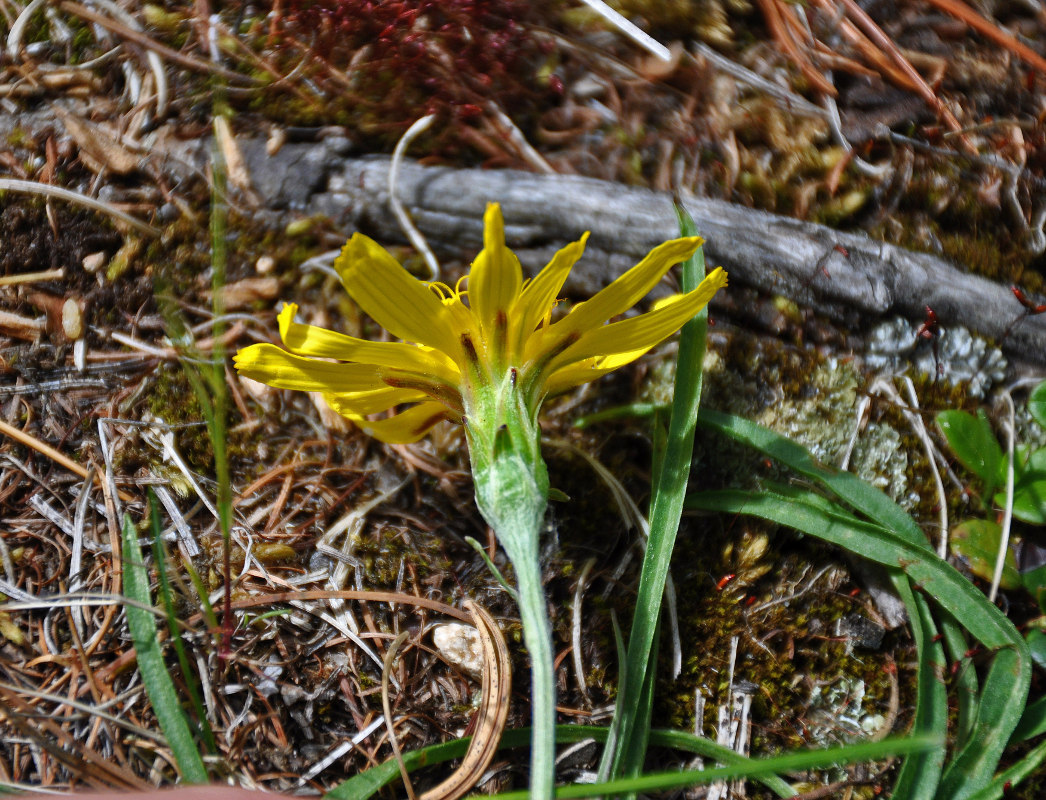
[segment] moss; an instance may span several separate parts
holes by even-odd
[[[1005,217],[1000,204],[986,200],[979,192],[976,175],[967,174],[956,162],[946,162],[937,157],[919,156],[916,161],[912,179],[904,188],[903,200],[894,212],[871,225],[868,232],[874,237],[908,249],[945,257],[974,273],[1002,282],[1019,283],[1031,292],[1042,292],[1044,287],[1043,274],[1035,268],[1036,257],[1025,250],[1024,238]],[[1009,233],[1000,236],[1000,228]]]
[[[439,537],[418,533],[405,533],[402,529],[392,526],[380,526],[373,534],[360,537],[353,552],[364,564],[367,584],[372,587],[396,587],[405,564],[414,574],[417,581],[422,582],[435,575],[441,575],[447,572],[451,565]]]
[[[7,144],[12,148],[31,149],[35,149],[36,145],[31,133],[26,129],[16,124],[9,132],[6,138]]]
[[[673,572],[678,590],[682,643],[700,642],[700,648],[687,648],[681,677],[674,682],[662,673],[658,715],[674,727],[695,730],[694,693],[696,686],[706,695],[705,715],[700,727],[706,732],[714,730],[716,705],[726,698],[731,640],[738,638],[734,682],[747,681],[756,686],[752,698],[753,750],[768,751],[849,741],[862,735],[858,727],[836,724],[843,711],[822,697],[831,689],[851,695],[861,694],[860,709],[847,709],[859,718],[885,710],[891,684],[884,667],[890,660],[887,650],[848,652],[848,642],[834,634],[836,621],[860,608],[841,588],[845,573],[837,569],[824,574],[813,590],[799,596],[796,590],[825,566],[826,549],[821,545],[746,519],[728,527],[705,529],[680,538]],[[745,550],[745,541],[769,533],[768,548],[720,590],[716,588],[720,577],[740,568],[737,555]],[[797,594],[791,602],[768,605],[769,600]]]
[[[208,475],[213,472],[214,452],[207,428],[203,423],[204,416],[196,395],[181,366],[165,364],[158,368],[153,377],[153,383],[147,399],[148,410],[157,418],[171,425],[188,425],[175,431],[175,442],[180,454],[193,469]]]

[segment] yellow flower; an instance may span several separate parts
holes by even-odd
[[[331,406],[373,436],[386,442],[413,442],[444,418],[467,423],[490,388],[508,383],[533,422],[544,399],[594,379],[634,360],[670,335],[703,308],[727,279],[723,269],[716,269],[693,291],[667,299],[645,314],[609,323],[648,293],[669,268],[691,256],[702,243],[699,237],[676,239],[660,245],[627,273],[553,323],[550,316],[568,273],[583,252],[587,235],[562,249],[533,280],[524,281],[518,258],[505,246],[503,217],[497,204],[489,204],[485,215],[484,248],[472,265],[465,288],[423,282],[413,277],[372,239],[357,233],[348,241],[334,265],[346,290],[360,308],[401,342],[371,342],[294,321],[297,305],[285,304],[277,319],[285,350],[270,344],[255,344],[238,352],[234,363],[241,374],[279,388],[321,392]],[[369,420],[370,415],[400,406],[408,407],[387,419]]]
[[[559,251],[534,279],[525,283],[518,259],[505,245],[501,208],[491,203],[485,213],[484,248],[473,263],[465,287],[421,282],[410,275],[382,248],[364,235],[353,235],[334,264],[345,288],[360,308],[401,342],[372,342],[295,322],[296,305],[286,304],[277,318],[285,350],[270,344],[255,344],[238,352],[234,361],[240,373],[276,387],[322,392],[330,405],[369,433],[387,442],[414,442],[442,419],[464,423],[478,509],[494,530],[515,570],[524,640],[530,654],[532,714],[531,794],[541,800],[553,797],[556,717],[552,640],[543,593],[538,545],[549,494],[548,472],[541,457],[538,413],[545,398],[596,378],[641,356],[697,314],[727,281],[723,269],[715,269],[694,291],[669,298],[645,314],[612,322],[648,293],[672,266],[690,257],[702,243],[698,236],[667,241],[607,287],[554,322],[551,314],[569,271],[582,254],[587,236]],[[402,406],[407,408],[385,419],[369,420],[370,415]]]

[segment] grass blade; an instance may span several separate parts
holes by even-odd
[[[645,732],[649,727],[652,691],[643,691],[647,680],[652,682],[657,625],[689,476],[701,389],[707,326],[707,308],[681,328],[671,416],[663,456],[655,456],[654,471],[656,478],[651,501],[649,537],[643,561],[636,605],[610,739],[601,762],[599,774],[603,777],[638,773],[642,769],[646,748]],[[682,292],[696,288],[705,275],[704,250],[700,248],[682,266]],[[683,236],[697,235],[693,222],[685,212],[677,210]]]
[[[750,764],[753,760],[706,738],[685,732],[653,729],[650,733],[650,744],[701,756],[734,766]],[[328,800],[365,800],[399,777],[399,766],[395,759],[390,759],[343,782],[325,795]],[[403,761],[409,771],[459,758],[466,752],[471,738],[464,738],[419,749],[403,754]],[[588,740],[607,742],[609,729],[605,727],[570,725],[558,725],[556,729],[556,744],[573,743]],[[782,798],[794,798],[795,792],[789,784],[771,772],[753,778]],[[506,730],[499,745],[499,749],[524,747],[530,744],[531,728]]]
[[[996,776],[989,785],[970,796],[969,800],[996,800],[1003,797],[1009,790],[1011,786],[1015,786],[1026,778],[1039,774],[1042,765],[1046,758],[1046,741],[1038,745],[1016,764],[1008,768]]]
[[[943,736],[947,730],[948,718],[947,687],[940,678],[945,658],[928,602],[924,596],[913,592],[909,580],[898,570],[894,569],[889,572],[894,586],[908,610],[911,628],[917,651],[915,715],[911,731],[913,735],[932,735]],[[930,800],[936,793],[944,765],[944,748],[941,748],[908,755],[900,767],[892,792],[893,796],[913,800]]]
[[[958,714],[953,739],[960,747],[970,740],[977,713],[980,687],[977,673],[966,654],[969,649],[968,642],[961,625],[952,615],[945,613],[940,624],[951,663],[962,662],[955,683],[956,696],[958,703]]]
[[[131,636],[135,646],[139,671],[147,694],[156,714],[160,726],[170,746],[182,779],[186,783],[208,783],[208,774],[194,740],[175,688],[164,662],[157,634],[154,615],[145,608],[152,605],[148,574],[144,564],[134,525],[129,515],[124,515],[122,530],[122,542],[124,565],[124,591],[133,604],[129,603],[125,609]]]
[[[1020,718],[1026,700],[1027,685],[1021,698],[1015,697],[1022,673],[1022,661],[1030,666],[1026,645],[1021,653],[1021,648],[1008,648],[1000,650],[993,658],[980,695],[977,714],[969,741],[955,756],[946,769],[937,796],[949,800],[962,800],[971,796],[990,783],[1003,751]]]
[[[888,497],[856,476],[818,463],[806,449],[769,429],[739,417],[710,409],[702,409],[697,423],[751,447],[787,466],[797,473],[823,485],[855,509],[919,548],[932,551],[923,532],[911,517]]]
[[[766,774],[830,768],[844,764],[871,761],[940,746],[940,739],[910,738],[870,742],[823,750],[801,751],[768,758],[752,759],[747,763],[702,770],[686,770],[648,774],[596,784],[575,784],[559,787],[555,794],[555,798],[585,798],[613,794],[630,794],[681,789],[723,780],[752,779]],[[530,794],[524,790],[493,795],[491,800],[528,800]]]

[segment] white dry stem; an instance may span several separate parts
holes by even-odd
[[[731,640],[731,646],[728,667],[728,683],[725,702],[719,704],[717,714],[716,742],[721,745],[741,752],[737,745],[738,721],[733,702],[734,696],[734,673],[739,639],[735,636]],[[721,800],[728,796],[729,791],[727,781],[717,781],[709,787],[707,796],[708,800]]]
[[[44,0],[32,0],[21,12],[15,20],[10,29],[7,40],[7,55],[12,60],[16,60],[21,46],[21,41],[30,20],[37,10],[44,4]]]
[[[8,191],[42,195],[74,203],[108,215],[123,222],[146,235],[157,237],[161,234],[160,230],[106,203],[102,202],[83,194],[48,184],[17,179],[0,178],[0,191]]]
[[[1004,515],[1001,527],[999,548],[997,554],[988,600],[994,602],[998,592],[1007,555],[1012,522],[1014,491],[1014,450],[1015,410],[1010,392],[1004,392],[1003,397],[1007,412],[1006,420],[1004,424],[1006,436],[1006,479]]]
[[[949,524],[947,508],[947,498],[937,463],[944,460],[930,438],[919,412],[918,400],[912,380],[905,375],[903,379],[909,402],[905,402],[896,389],[891,380],[881,377],[876,379],[869,388],[869,393],[885,395],[897,406],[922,444],[929,463],[937,494],[940,534],[936,553],[943,559],[947,557],[949,530]]]
[[[368,737],[376,730],[385,724],[385,717],[381,715],[372,722],[350,740],[341,742],[319,761],[311,767],[300,777],[298,785],[303,786],[353,749]]]
[[[851,157],[851,162],[858,171],[870,177],[878,179],[885,178],[892,168],[892,162],[886,162],[876,165],[865,160],[855,153],[853,147],[843,132],[838,106],[834,98],[826,94],[823,99],[824,105],[827,112],[827,119],[834,139]],[[831,73],[827,72],[826,77],[831,81]]]
[[[34,282],[48,281],[61,279],[65,277],[65,272],[64,268],[58,268],[56,269],[18,274],[0,277],[0,286],[4,286],[15,285]]]
[[[636,43],[664,62],[670,62],[672,57],[669,49],[639,28],[618,12],[600,0],[582,0],[586,4],[607,21]]]
[[[156,87],[156,114],[158,118],[165,114],[168,101],[168,94],[167,81],[164,64],[158,53],[150,49],[146,49],[146,58],[153,74]],[[111,0],[91,0],[92,4],[102,9],[129,28],[137,32],[144,32],[144,28],[133,15]]]
[[[12,599],[21,603],[29,603],[35,608],[40,601],[33,595],[19,588],[13,583],[6,580],[0,580],[0,592]],[[4,603],[0,608],[0,610],[17,610],[14,604],[10,603]],[[41,607],[50,607],[50,602],[41,604]]]
[[[870,403],[870,397],[867,395],[862,395],[855,410],[855,419],[852,432],[843,451],[838,460],[838,466],[840,470],[848,471],[849,464],[854,449]]]
[[[199,555],[201,551],[192,531],[167,487],[162,485],[154,487],[154,492],[172,521],[180,551],[185,558],[192,559]]]
[[[694,51],[721,71],[728,74],[741,83],[765,93],[775,100],[781,109],[797,115],[827,120],[830,112],[812,103],[801,96],[767,79],[750,69],[733,61],[701,42],[694,42],[692,46]]]
[[[200,681],[200,693],[204,702],[207,712],[207,719],[218,719],[218,715],[215,700],[216,692],[212,689],[210,676],[212,671],[209,667],[203,653],[197,650],[195,654],[195,659],[197,667],[197,676]]]
[[[537,171],[546,174],[557,174],[555,170],[527,140],[522,132],[493,100],[487,104],[487,110],[492,116],[496,125],[500,127],[500,131],[506,138],[510,144],[514,146],[527,163]]]
[[[69,578],[68,591],[77,592],[83,585],[83,580],[81,574],[83,568],[82,559],[84,544],[84,530],[94,477],[94,470],[89,468],[77,501],[74,517],[72,544],[69,567]],[[85,638],[85,623],[81,606],[72,607],[70,614],[81,641]]]
[[[174,432],[167,428],[166,424],[160,421],[159,430],[152,427],[142,428],[142,439],[161,453],[163,460],[173,463],[191,487],[203,504],[216,520],[220,520],[220,515],[218,509],[206,494],[187,464],[175,447]]]
[[[303,272],[307,272],[315,270],[321,271],[336,281],[340,283],[341,279],[340,275],[333,269],[333,264],[340,254],[340,249],[325,252],[312,257],[303,262],[299,269]]]
[[[947,558],[949,531],[949,523],[947,505],[947,498],[939,470],[937,466],[939,453],[931,441],[919,411],[918,400],[913,382],[908,376],[904,376],[903,380],[908,398],[913,410],[910,416],[910,421],[925,450],[934,480],[937,496],[939,511],[940,539],[938,545],[938,556],[943,559]]]
[[[401,228],[410,242],[423,257],[429,269],[429,280],[436,281],[440,280],[441,270],[439,263],[424,237],[414,225],[397,195],[397,186],[401,165],[407,149],[414,139],[429,128],[436,118],[436,115],[427,115],[414,122],[401,137],[394,150],[388,176],[389,204]]]
[[[65,516],[52,507],[40,494],[33,494],[29,499],[29,505],[43,517],[53,524],[66,535],[70,537],[74,536],[74,524]]]
[[[14,569],[14,563],[6,541],[4,537],[0,537],[0,561],[2,563],[7,581],[15,584],[17,580]]]
[[[792,593],[763,603],[753,607],[745,612],[745,618],[775,606],[788,603],[810,592],[821,578],[832,569],[832,565],[827,565],[819,571],[802,587]]]
[[[588,579],[595,562],[595,558],[589,558],[584,564],[577,581],[574,592],[572,614],[572,654],[574,670],[578,688],[587,705],[592,706],[591,699],[588,693],[585,678],[582,647],[582,610],[584,593],[588,583]]]
[[[135,338],[117,331],[111,331],[110,338],[118,343],[148,355],[167,360],[171,360],[177,357],[176,353],[171,347],[163,348],[157,347]]]

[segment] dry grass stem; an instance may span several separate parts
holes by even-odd
[[[74,203],[101,212],[125,223],[141,233],[150,236],[159,236],[161,232],[156,228],[133,217],[107,203],[96,200],[81,193],[48,184],[17,179],[0,178],[0,191],[8,191],[32,194],[42,195]]]

